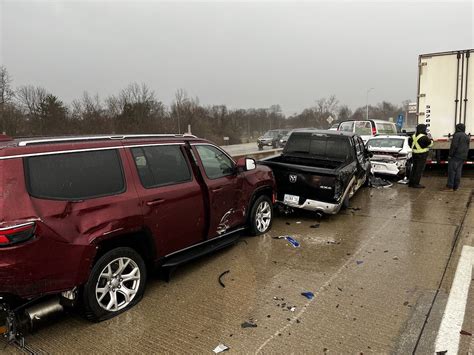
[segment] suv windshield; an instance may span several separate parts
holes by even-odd
[[[264,135],[263,137],[266,138],[274,138],[278,136],[278,131],[267,131]]]
[[[370,139],[367,144],[369,148],[403,148],[404,140],[405,139],[399,138],[377,138],[373,139]]]
[[[335,136],[322,134],[304,133],[294,133],[290,136],[285,149],[285,153],[304,153],[330,160],[346,161],[350,155],[350,149],[349,138],[342,136]]]

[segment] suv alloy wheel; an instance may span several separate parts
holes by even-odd
[[[273,212],[272,203],[269,197],[265,195],[261,195],[263,196],[258,197],[254,203],[251,210],[250,221],[250,231],[252,235],[258,235],[266,233],[270,229],[272,222],[273,216]]]
[[[146,277],[146,266],[141,256],[133,249],[126,247],[120,247],[111,250],[100,257],[94,266],[91,272],[90,277],[84,287],[83,299],[85,315],[89,320],[96,321],[104,320],[112,317],[135,305],[142,297],[145,289]]]

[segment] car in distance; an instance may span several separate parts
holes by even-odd
[[[259,164],[271,167],[274,173],[277,184],[277,202],[289,207],[330,214],[337,214],[342,206],[349,207],[349,200],[367,180],[370,172],[370,155],[367,151],[361,138],[354,133],[345,133],[337,131],[321,130],[303,130],[292,133],[281,155],[270,157],[259,161]]]
[[[354,120],[344,121],[340,123],[338,127],[338,131],[354,133],[360,136],[365,143],[369,138],[378,135],[397,135],[397,130],[396,125],[392,122],[380,120]]]
[[[408,176],[410,171],[412,151],[408,143],[408,136],[386,135],[388,136],[377,136],[369,139],[366,144],[368,151],[372,153],[372,157],[370,159],[373,173],[378,174],[396,176]]]
[[[257,141],[258,149],[262,150],[264,146],[270,146],[274,148],[276,148],[279,146],[279,142],[281,138],[289,132],[289,130],[283,130],[277,129],[279,130],[270,130],[266,132],[263,136],[259,137]]]
[[[236,162],[219,147],[205,140],[186,135],[127,135],[111,136],[54,138],[4,139],[0,142],[0,255],[0,319],[8,323],[0,325],[0,329],[9,329],[9,310],[25,302],[34,302],[37,296],[52,295],[61,302],[80,303],[88,320],[99,321],[112,317],[136,304],[144,294],[147,276],[154,267],[170,268],[233,243],[244,229],[255,235],[267,232],[271,226],[275,184],[271,168],[256,165],[254,159],[242,158]]]

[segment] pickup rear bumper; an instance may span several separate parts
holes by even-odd
[[[277,202],[293,208],[298,208],[311,211],[317,212],[321,212],[327,214],[337,214],[340,210],[343,204],[344,200],[348,197],[350,198],[360,186],[363,181],[360,184],[356,185],[356,181],[354,177],[353,177],[350,182],[347,186],[342,197],[340,199],[338,203],[332,203],[310,199],[306,199],[304,203],[300,204],[288,202],[278,201]]]
[[[337,214],[340,210],[342,206],[342,201],[345,199],[341,199],[340,203],[336,204],[320,201],[308,199],[301,205],[297,204],[294,204],[286,202],[278,201],[277,202],[294,208],[298,208],[306,210],[318,212],[322,212],[326,214]]]

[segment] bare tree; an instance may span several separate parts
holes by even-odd
[[[183,108],[185,104],[189,103],[189,99],[187,93],[184,89],[178,89],[175,94],[175,99],[173,104],[172,105],[172,109],[174,108],[176,112],[177,118],[178,134],[182,133],[181,132],[180,121],[180,116],[182,112]]]
[[[1,126],[1,133],[5,134],[6,130],[5,105],[10,102],[14,96],[14,92],[11,87],[12,79],[7,70],[4,66],[0,66],[0,104]]]
[[[38,114],[40,110],[42,102],[45,102],[46,98],[48,95],[47,91],[41,87],[36,87],[30,85],[26,86],[23,86],[18,89],[16,93],[16,97],[21,106],[26,110],[28,114],[33,116]]]

